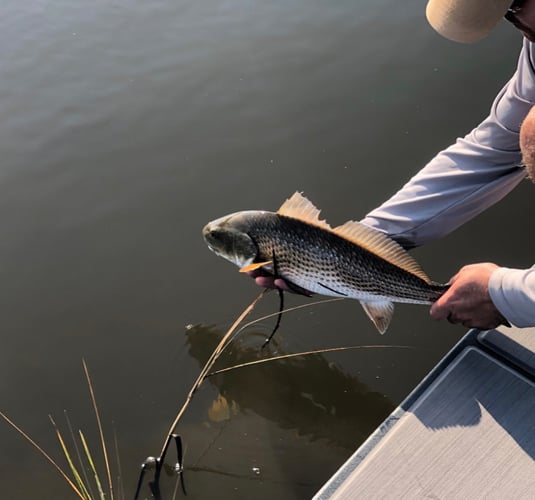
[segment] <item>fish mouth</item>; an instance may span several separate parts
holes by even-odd
[[[213,223],[208,223],[203,227],[202,232],[203,237],[208,245],[210,246],[210,242],[209,237],[212,232],[214,227]]]
[[[214,223],[210,223],[203,227],[202,234],[204,239],[206,243],[210,250],[219,255],[220,255],[221,251],[222,241],[222,233]]]
[[[227,258],[227,252],[221,248],[222,245],[220,240],[217,235],[219,235],[215,228],[211,224],[207,224],[203,229],[202,233],[205,241],[209,249],[217,255],[222,256]]]

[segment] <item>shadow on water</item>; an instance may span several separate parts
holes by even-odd
[[[383,416],[390,412],[394,405],[382,394],[372,391],[354,376],[346,374],[335,364],[330,362],[323,354],[312,354],[300,357],[289,358],[242,368],[212,376],[207,379],[217,390],[231,408],[239,408],[241,412],[252,412],[276,424],[283,429],[295,429],[299,434],[312,440],[325,439],[331,443],[349,450],[354,450],[356,444],[366,438]],[[223,353],[217,364],[216,369],[273,356],[268,349],[259,349],[265,335],[249,332],[247,337],[234,341],[228,350]],[[190,354],[202,366],[224,334],[218,327],[198,325],[188,329],[186,336]],[[276,344],[276,337],[273,347],[277,349],[277,355],[284,354]]]

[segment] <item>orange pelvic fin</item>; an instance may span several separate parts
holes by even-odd
[[[243,267],[238,271],[244,273],[256,270],[266,265],[272,264],[272,261],[265,261],[267,262],[253,263]]]

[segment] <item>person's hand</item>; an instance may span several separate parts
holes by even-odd
[[[277,289],[307,296],[312,296],[312,293],[296,285],[291,284],[280,278],[276,278],[272,275],[260,269],[248,272],[246,273],[254,279],[256,284],[261,287]]]
[[[495,328],[501,324],[511,326],[496,308],[489,295],[488,285],[491,274],[499,267],[492,263],[479,263],[463,267],[449,282],[450,288],[431,306],[430,313],[431,317],[436,320],[446,319],[451,323],[459,323],[468,328],[489,329]]]

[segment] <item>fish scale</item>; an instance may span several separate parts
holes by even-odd
[[[443,290],[442,285],[430,285],[423,280],[377,257],[364,249],[360,248],[335,234],[310,226],[303,222],[273,213],[262,213],[250,219],[249,234],[257,243],[259,252],[256,259],[259,263],[275,258],[278,275],[294,284],[311,292],[334,296],[345,296],[356,299],[368,299],[380,296],[401,302],[425,304],[430,304],[438,298]],[[265,266],[270,273],[275,271],[273,265]],[[331,291],[320,285],[327,285],[338,292]]]
[[[239,266],[244,271],[261,269],[310,292],[330,296],[351,298],[359,300],[370,318],[382,334],[388,326],[393,312],[393,302],[430,304],[438,299],[448,287],[431,281],[407,252],[391,239],[376,230],[352,221],[333,229],[324,221],[319,220],[319,210],[299,193],[295,193],[277,212],[257,211],[243,211],[215,220],[204,227],[203,234],[208,245],[214,252]]]

